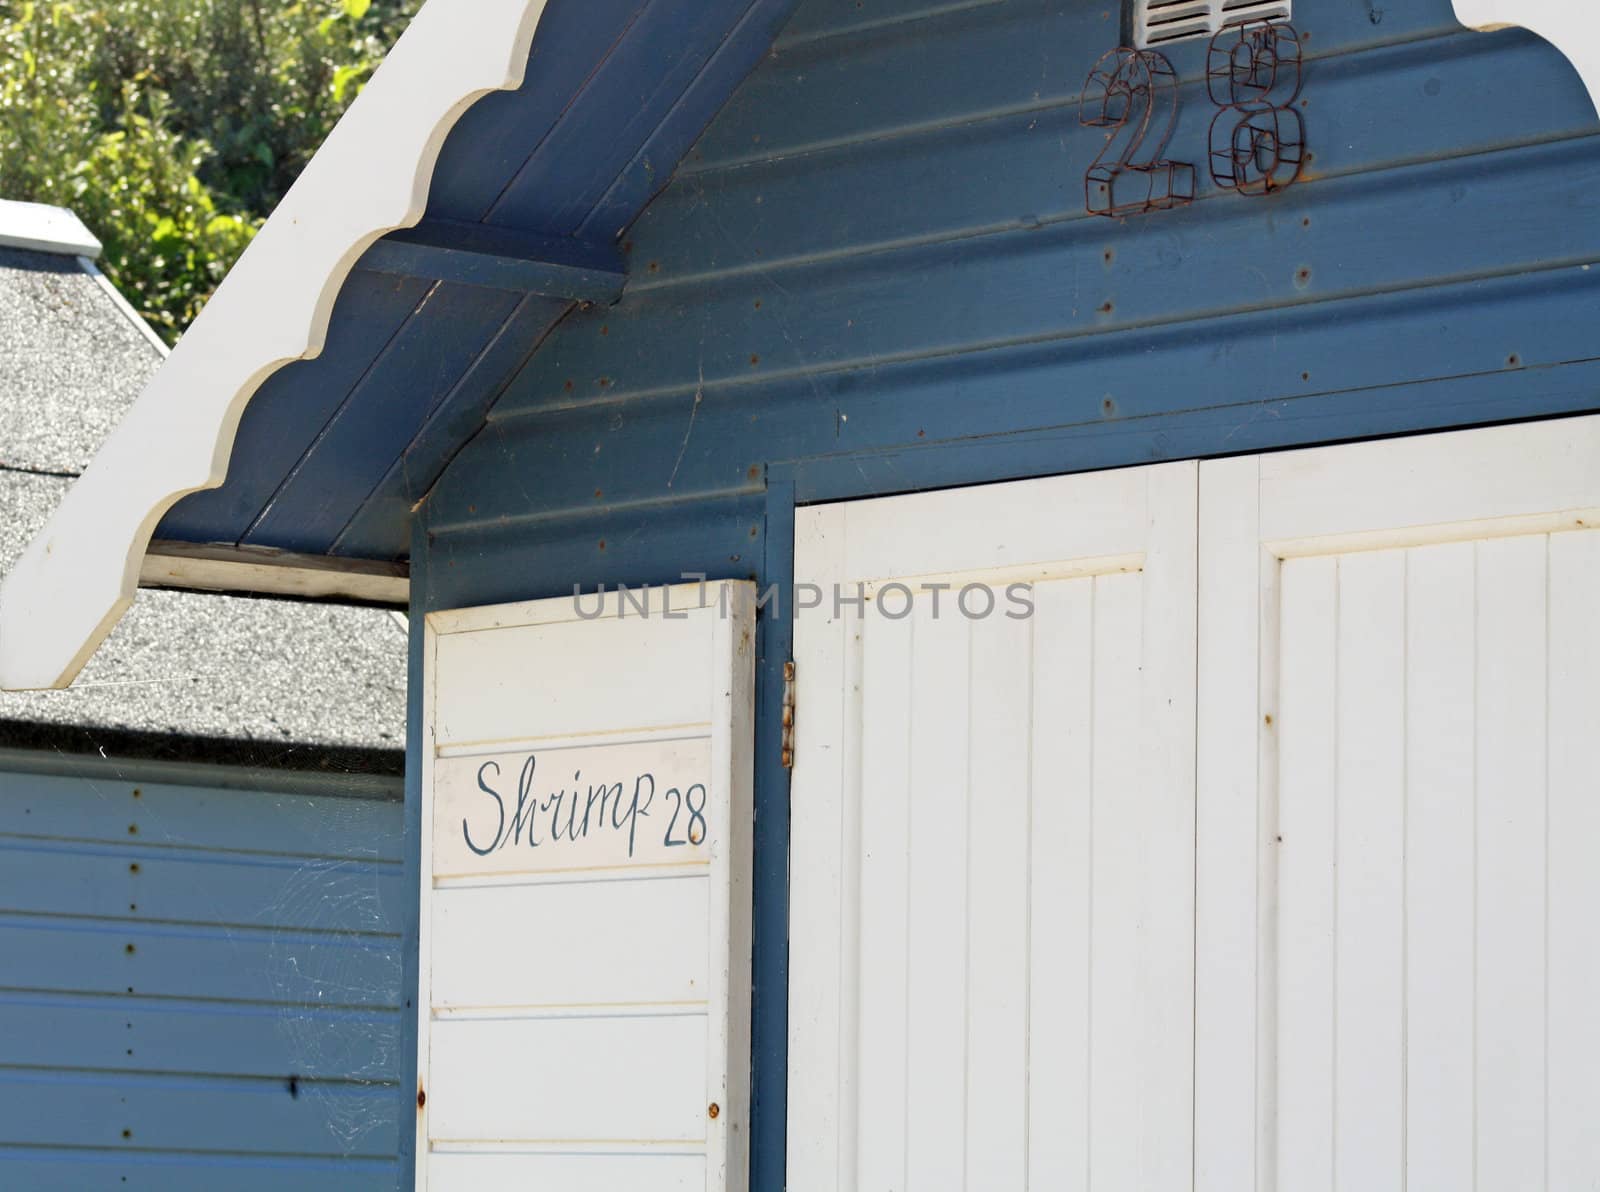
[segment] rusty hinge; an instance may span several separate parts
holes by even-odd
[[[785,661],[783,670],[784,684],[782,707],[781,761],[783,768],[792,769],[794,762],[794,729],[796,694],[795,678],[796,674],[795,662]]]

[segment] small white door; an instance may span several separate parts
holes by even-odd
[[[1589,418],[1221,461],[1202,466],[1197,933],[1197,1188],[1204,1192],[1370,1192],[1600,1188],[1600,621],[1600,420]]]
[[[1196,465],[1188,463],[802,509],[797,519],[796,580],[820,587],[822,607],[798,612],[796,756],[793,789],[788,1186],[801,1191],[936,1192],[945,1188],[1175,1191],[1190,1186],[1192,1121]]]
[[[737,1192],[748,1184],[753,587],[728,583],[444,612],[429,615],[425,641],[417,1149],[417,1187],[435,1192],[506,1192],[528,1188],[578,1192]]]

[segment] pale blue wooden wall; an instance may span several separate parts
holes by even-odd
[[[42,759],[55,773],[27,773],[16,754],[0,761],[0,1189],[93,1190],[360,1192],[395,1188],[400,1102],[395,1084],[403,1046],[400,984],[401,848],[398,782],[260,777],[240,790],[241,772]],[[359,789],[360,799],[328,794]]]

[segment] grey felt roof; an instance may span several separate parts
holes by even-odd
[[[155,347],[116,306],[97,280],[81,268],[76,257],[0,248],[0,466],[79,473],[137,396],[161,359]]]
[[[0,748],[68,737],[92,748],[97,734],[154,734],[237,742],[239,758],[261,764],[327,764],[313,755],[403,747],[406,671],[406,629],[394,615],[382,610],[171,591],[141,591],[136,603],[70,689],[58,692],[0,693]],[[0,574],[9,568],[161,362],[161,353],[98,280],[70,255],[0,248]]]

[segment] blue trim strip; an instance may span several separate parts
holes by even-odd
[[[756,717],[753,1015],[752,1030],[752,1188],[783,1188],[786,1156],[790,819],[790,771],[781,765],[781,713],[784,691],[784,663],[792,658],[793,627],[791,601],[794,549],[794,486],[782,477],[768,482],[763,580],[782,593],[781,615],[772,616],[770,604],[763,612],[757,630],[758,670]]]
[[[404,804],[402,865],[407,885],[400,905],[402,1014],[406,1016],[402,1033],[404,1053],[400,1058],[398,1168],[398,1189],[414,1189],[416,1180],[415,1120],[418,1083],[416,1000],[420,975],[419,960],[421,815],[422,791],[424,633],[430,560],[422,519],[414,520],[412,556],[417,560],[412,575],[408,644],[408,674],[405,800]]]

